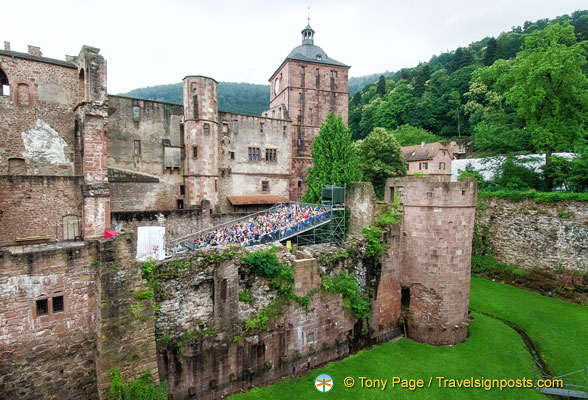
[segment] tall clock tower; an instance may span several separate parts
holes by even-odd
[[[348,71],[350,67],[329,57],[322,49],[314,44],[315,31],[308,24],[302,31],[302,44],[294,48],[282,63],[270,79],[270,108],[285,106],[292,121],[292,159],[290,173],[289,190],[290,200],[298,202],[306,189],[305,181],[308,168],[311,164],[310,153],[312,143],[319,131],[321,125],[326,119],[327,113],[331,112],[342,116],[343,121],[347,126],[348,118]]]

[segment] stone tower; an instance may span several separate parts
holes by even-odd
[[[200,76],[186,76],[183,81],[184,115],[184,141],[185,151],[184,170],[187,200],[187,207],[199,205],[204,201],[208,201],[212,210],[218,202],[218,117],[217,90],[218,82],[211,78]]]
[[[424,178],[390,179],[386,185],[385,201],[391,203],[396,198],[403,207],[403,217],[399,234],[398,252],[390,253],[382,260],[382,276],[387,275],[393,277],[387,290],[396,292],[397,300],[403,311],[400,317],[404,319],[408,336],[417,341],[437,345],[451,345],[463,341],[467,336],[472,242],[477,192],[477,182],[471,178],[462,182],[437,182]],[[390,309],[400,310],[399,306]]]
[[[342,116],[343,120],[346,125],[348,120],[348,71],[350,67],[329,57],[322,49],[314,44],[315,31],[308,24],[302,31],[302,44],[293,49],[270,79],[270,108],[285,106],[292,121],[292,162],[290,175],[289,190],[290,200],[299,200],[306,189],[305,179],[307,174],[307,170],[311,163],[310,158],[311,145],[329,111]]]

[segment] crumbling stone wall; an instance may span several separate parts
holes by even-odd
[[[96,264],[92,262],[97,256],[96,248],[89,244],[79,242],[68,247],[36,252],[21,252],[5,250],[0,252],[0,348],[0,397],[6,399],[86,398],[97,399],[96,383],[95,340],[96,320],[95,316],[96,298]],[[48,315],[37,315],[36,300],[48,299]],[[53,312],[53,303],[58,296],[63,296],[63,311]]]
[[[110,384],[110,371],[114,366],[119,369],[124,380],[128,382],[139,378],[145,370],[151,373],[157,385],[159,380],[156,357],[155,337],[152,298],[152,293],[144,284],[141,271],[134,261],[136,249],[135,234],[121,234],[114,240],[99,242],[99,265],[97,281],[97,295],[98,303],[95,317],[97,321],[96,338],[96,371],[99,396],[104,399]]]
[[[0,234],[0,246],[17,244],[16,238],[39,236],[43,235],[47,236],[49,241],[64,240],[64,217],[71,216],[81,222],[81,205],[83,200],[81,186],[83,179],[79,177],[41,176],[0,176]],[[81,226],[74,223],[78,227],[78,233],[81,234]]]
[[[23,399],[72,398],[95,399],[104,398],[110,383],[109,371],[116,366],[127,381],[138,378],[143,371],[150,371],[156,383],[158,381],[152,300],[134,260],[136,242],[133,234],[121,234],[115,239],[26,248],[16,248],[0,251],[0,370],[0,399]],[[46,307],[36,305],[47,300]]]
[[[515,265],[525,268],[537,267],[555,270],[561,268],[572,271],[588,273],[588,202],[577,202],[537,203],[533,200],[525,200],[518,202],[494,197],[480,199],[476,213],[477,234],[492,251],[495,257],[501,262]]]
[[[365,244],[361,240],[348,243],[345,248],[333,248],[327,245],[310,246],[292,256],[281,246],[277,248],[279,260],[293,266],[295,277],[293,289],[298,296],[310,296],[307,310],[293,301],[280,312],[270,316],[265,329],[246,330],[242,327],[250,318],[266,309],[278,295],[264,279],[253,274],[241,260],[244,251],[271,250],[269,245],[245,249],[209,249],[161,264],[158,268],[156,328],[158,335],[159,368],[162,379],[167,379],[170,398],[216,398],[247,388],[272,382],[282,377],[343,357],[367,344],[385,338],[384,329],[378,332],[356,318],[344,307],[340,294],[324,292],[321,288],[322,275],[335,275],[346,269],[360,282],[360,290],[367,295],[373,292],[376,272],[367,272],[369,263],[364,260]],[[240,302],[240,294],[249,293],[250,300]],[[394,329],[388,326],[385,333],[389,333]]]

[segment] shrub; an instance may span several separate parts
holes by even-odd
[[[353,315],[358,318],[365,318],[369,316],[370,310],[370,302],[363,296],[359,292],[359,285],[352,275],[348,274],[345,270],[333,277],[329,276],[324,277],[322,283],[322,288],[327,292],[341,293],[343,296],[343,307],[351,309]]]

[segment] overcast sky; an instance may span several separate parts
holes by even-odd
[[[433,55],[467,45],[486,36],[496,36],[525,21],[554,17],[588,7],[587,0],[485,0],[444,0],[381,1],[309,0],[303,1],[231,0],[190,1],[184,0],[150,1],[100,0],[42,1],[7,0],[3,2],[0,40],[11,42],[12,50],[26,52],[27,44],[40,46],[44,56],[63,59],[65,54],[77,55],[83,43],[100,48],[108,63],[108,92],[116,94],[140,87],[180,82],[185,75],[206,75],[221,81],[265,83],[291,50],[301,42],[301,31],[306,24],[307,9],[310,5],[310,24],[316,32],[315,41],[330,57],[352,66],[350,76],[357,76],[415,66],[420,61],[427,61]]]

